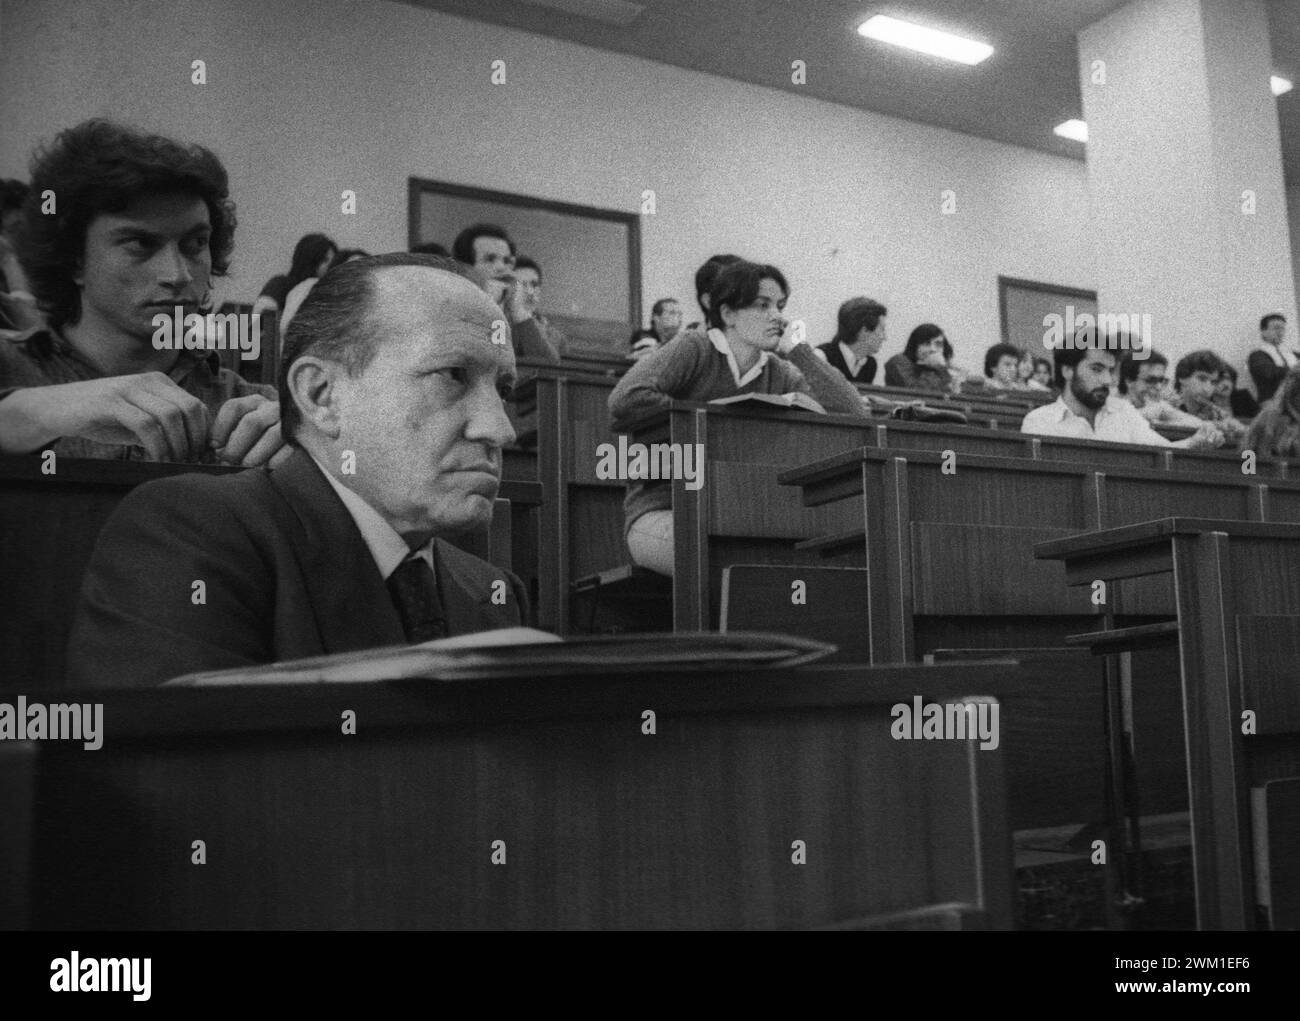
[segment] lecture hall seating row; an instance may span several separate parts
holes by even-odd
[[[948,667],[733,667],[672,673],[642,669],[593,675],[357,684],[95,691],[108,723],[100,751],[52,741],[0,742],[0,915],[11,927],[55,930],[280,929],[1011,928],[1014,922],[1011,843],[1005,812],[1002,751],[967,741],[894,740],[893,705],[962,700],[991,706],[998,693],[1041,683],[1011,663]],[[340,735],[342,710],[356,713],[357,734]],[[656,711],[656,734],[642,733],[645,708]],[[205,863],[194,864],[194,840],[204,841]]]
[[[222,475],[239,469],[226,467],[57,458],[52,475],[43,471],[44,459],[38,455],[0,456],[0,561],[5,567],[5,583],[0,586],[0,617],[5,623],[5,641],[0,642],[0,678],[22,678],[33,690],[64,686],[64,653],[83,576],[100,529],[121,500],[134,486],[171,475],[194,472]],[[542,491],[536,482],[503,481],[490,527],[456,539],[456,544],[503,568],[511,570],[517,541],[516,526],[528,535]],[[536,558],[532,547],[522,554],[525,561]]]
[[[529,578],[535,589],[539,623],[552,630],[567,630],[571,625],[568,611],[573,581],[629,562],[622,536],[621,483],[596,478],[597,446],[613,440],[607,404],[615,379],[551,366],[534,365],[518,391],[512,411],[521,442],[507,452],[506,477],[541,481],[547,494],[539,514],[538,549],[543,562]],[[1199,452],[1032,436],[1013,430],[788,412],[780,414],[734,407],[708,410],[708,415],[733,416],[751,425],[752,432],[738,436],[733,444],[753,447],[752,454],[728,455],[728,459],[754,464],[769,463],[783,469],[859,446],[940,450],[1040,460],[1064,460],[1105,467],[1127,467],[1240,475],[1243,463],[1234,451]],[[631,439],[642,442],[676,442],[668,427],[669,412],[660,413],[639,424]],[[760,471],[756,490],[783,515],[797,514],[797,501],[772,484],[770,474]],[[1287,477],[1288,465],[1282,460],[1259,459],[1255,469],[1260,477]],[[674,401],[673,411],[704,407]],[[790,538],[803,539],[814,532],[792,532]],[[810,528],[821,522],[814,514]]]

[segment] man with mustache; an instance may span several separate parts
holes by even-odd
[[[1174,443],[1159,434],[1130,402],[1111,393],[1116,384],[1120,353],[1134,349],[1124,334],[1097,335],[1096,331],[1081,330],[1070,346],[1057,351],[1055,359],[1056,383],[1062,394],[1056,402],[1033,409],[1024,416],[1021,429],[1026,433],[1080,438],[1122,443],[1168,446],[1185,449],[1213,449],[1223,442],[1223,435],[1214,424],[1206,422],[1192,436]]]
[[[103,528],[88,569],[67,654],[72,685],[154,684],[184,674],[421,641],[520,624],[528,618],[519,579],[449,544],[444,538],[488,523],[499,483],[502,447],[515,438],[502,401],[515,380],[510,341],[493,328],[501,312],[458,263],[434,256],[400,253],[357,259],[333,270],[313,288],[289,327],[279,377],[284,436],[295,450],[280,467],[225,475],[180,475],[134,489]]]
[[[254,467],[285,455],[274,388],[250,384],[221,364],[216,351],[155,349],[155,316],[196,313],[207,301],[211,279],[228,271],[236,219],[224,167],[210,150],[142,133],[105,120],[89,120],[63,132],[34,159],[17,242],[17,255],[46,323],[0,340],[0,453],[26,453],[49,448],[66,456],[184,462],[216,461]]]

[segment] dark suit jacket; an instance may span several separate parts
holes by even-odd
[[[1279,385],[1289,370],[1285,367],[1276,365],[1267,353],[1261,350],[1255,350],[1248,356],[1247,367],[1255,383],[1258,396],[1258,403],[1262,405],[1273,397]]]
[[[179,675],[406,643],[399,617],[371,554],[348,511],[310,457],[299,449],[281,467],[224,475],[184,474],[144,484],[124,499],[101,531],[84,580],[68,649],[69,684],[76,686],[152,686]],[[528,619],[523,586],[514,576],[439,539],[434,544],[435,572],[450,635],[520,625]],[[505,605],[493,604],[493,581],[506,580]],[[194,603],[195,581],[204,582],[206,602]]]

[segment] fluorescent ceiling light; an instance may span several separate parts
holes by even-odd
[[[1270,85],[1272,93],[1276,97],[1290,91],[1294,84],[1288,79],[1275,75],[1270,77]]]
[[[1058,135],[1082,143],[1086,143],[1088,138],[1087,125],[1084,121],[1077,119],[1071,119],[1056,126],[1053,131]]]
[[[905,47],[914,50],[969,65],[975,65],[988,58],[994,51],[989,45],[882,15],[877,15],[870,18],[859,26],[858,33],[864,37]]]

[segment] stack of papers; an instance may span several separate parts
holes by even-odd
[[[676,635],[659,633],[565,639],[529,628],[509,628],[408,646],[384,648],[284,662],[276,664],[186,675],[167,682],[168,686],[201,686],[378,681],[417,678],[448,681],[500,677],[526,677],[628,674],[642,672],[715,671],[731,667],[756,668],[801,665],[834,653],[834,645],[778,634],[706,633]]]

